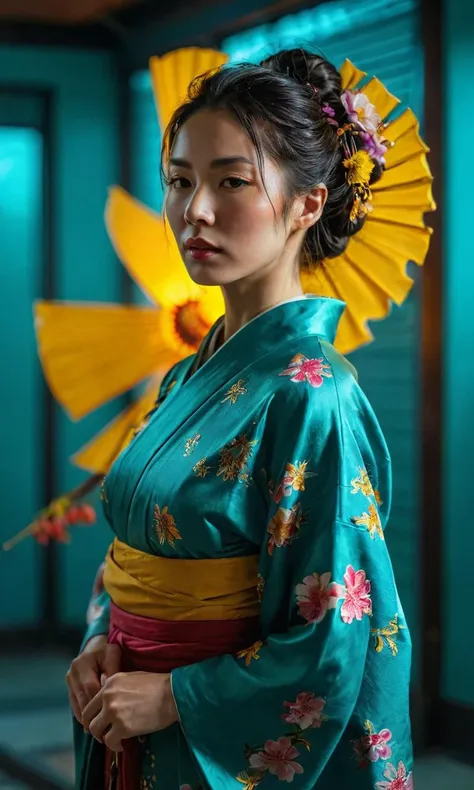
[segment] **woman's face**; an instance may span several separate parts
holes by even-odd
[[[284,186],[282,171],[268,158],[264,160],[265,186],[261,178],[255,149],[246,132],[229,112],[202,110],[188,120],[177,133],[168,167],[169,184],[166,201],[166,212],[187,270],[194,281],[203,285],[226,285],[266,270],[271,271],[283,258],[292,224],[283,220]]]

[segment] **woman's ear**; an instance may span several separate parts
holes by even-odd
[[[318,184],[307,194],[296,200],[293,224],[293,230],[307,230],[319,221],[321,216],[327,199],[328,193],[327,187],[323,184]]]

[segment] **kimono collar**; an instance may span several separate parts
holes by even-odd
[[[226,357],[229,353],[255,356],[264,354],[273,349],[278,342],[311,335],[324,339],[333,344],[335,339],[339,322],[346,305],[339,300],[311,295],[307,295],[289,300],[270,308],[249,321],[215,351],[214,347],[217,336],[224,327],[224,316],[218,319],[202,342],[185,377],[186,381],[199,370],[207,365],[211,359],[223,361],[220,357]]]
[[[339,320],[345,308],[342,302],[328,298],[305,296],[278,305],[254,318],[233,335],[214,353],[206,359],[206,352],[212,351],[212,341],[222,322],[222,318],[217,322],[203,342],[197,354],[187,359],[182,385],[173,389],[151,418],[149,426],[158,425],[160,441],[157,445],[157,434],[153,432],[154,454],[158,451],[174,433],[214,397],[232,384],[236,376],[245,377],[267,355],[274,353],[280,344],[288,346],[288,352],[294,354],[297,349],[292,341],[311,336],[333,343]],[[130,446],[130,452],[139,447],[144,438],[152,434],[144,430]]]
[[[216,356],[229,346],[245,346],[246,342],[252,346],[257,345],[260,353],[273,348],[277,342],[299,337],[311,335],[317,336],[333,344],[335,339],[339,322],[345,308],[345,304],[337,299],[307,295],[284,302],[265,311],[251,320],[227,340],[213,355]],[[208,348],[215,331],[219,330],[223,323],[223,319],[219,319],[203,343],[204,348]]]

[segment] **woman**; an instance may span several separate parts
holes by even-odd
[[[181,790],[276,787],[279,781],[317,790],[407,790],[413,786],[408,697],[411,647],[383,535],[391,498],[390,460],[381,431],[349,365],[331,346],[344,305],[336,301],[302,295],[300,268],[340,254],[365,221],[372,183],[382,174],[385,147],[377,126],[363,125],[334,67],[322,58],[297,50],[278,53],[258,66],[227,67],[192,83],[188,101],[177,110],[164,137],[164,165],[168,188],[165,208],[188,272],[197,283],[222,287],[226,314],[210,332],[197,355],[178,364],[164,380],[157,406],[147,425],[117,460],[103,486],[104,509],[116,536],[106,561],[103,589],[94,600],[96,616],[67,677],[76,725],[77,786]]]

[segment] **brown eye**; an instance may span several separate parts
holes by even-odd
[[[187,188],[191,185],[189,180],[185,178],[181,177],[173,177],[168,180],[167,184],[169,188],[176,189],[180,189]]]
[[[237,177],[229,177],[223,180],[222,185],[227,187],[231,189],[238,189],[244,186],[248,186],[249,182]]]

